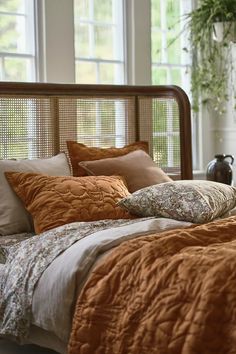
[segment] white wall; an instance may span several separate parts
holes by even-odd
[[[75,82],[74,47],[74,29],[73,6],[73,0],[37,0],[37,18],[39,30],[38,51],[39,56],[38,69],[38,81],[45,82],[71,83]],[[125,0],[124,5],[126,8],[126,15],[124,27],[127,33],[126,54],[127,72],[126,83],[132,85],[139,84],[146,85],[151,84],[151,59],[149,53],[151,53],[151,48],[150,23],[151,19],[150,0]]]
[[[126,12],[126,24],[125,24],[127,36],[127,41],[126,45],[127,49],[126,57],[127,67],[127,84],[134,85],[150,85],[152,81],[151,76],[151,25],[150,27],[151,19],[151,13],[150,0],[125,0]]]
[[[73,10],[73,0],[39,0],[37,3],[37,16],[39,32],[38,35],[39,40],[38,43],[38,53],[39,61],[38,66],[39,70],[38,75],[39,81],[43,82],[66,83],[73,83],[75,79],[74,50],[74,33]]]

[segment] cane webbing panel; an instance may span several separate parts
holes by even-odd
[[[115,146],[120,147],[138,140],[148,140],[150,148],[150,152],[157,164],[169,173],[173,173],[179,177],[186,178],[191,178],[192,174],[191,157],[191,143],[190,112],[189,103],[186,96],[181,89],[169,86],[152,86],[148,87],[136,86],[75,85],[55,84],[32,84],[0,83],[0,159],[23,158],[41,158],[53,156],[61,151],[66,151],[66,140],[74,140],[90,146],[105,147]]]
[[[161,98],[139,97],[139,114],[140,138],[149,141],[151,154],[155,162],[166,171],[170,173],[179,173],[181,164],[180,155],[181,155],[180,146],[180,136],[179,113],[178,105],[176,100],[172,98]]]
[[[98,97],[88,98],[84,97],[74,98],[55,97],[49,98],[7,98],[0,98],[0,133],[1,137],[0,154],[0,159],[49,157],[60,151],[66,151],[66,140],[74,140],[92,146],[106,147],[115,146],[120,147],[128,143],[134,142],[136,135],[135,129],[134,98],[107,98]]]
[[[51,111],[51,104],[50,99],[41,97],[39,98],[21,98],[3,97],[5,98],[0,98],[0,156],[2,159],[21,158],[32,158],[53,156],[54,152],[55,139],[54,132],[54,120]]]
[[[134,142],[136,137],[135,128],[135,120],[134,99],[129,97],[125,98],[115,97],[95,97],[91,98],[87,97],[82,97],[70,99],[67,98],[59,99],[60,147],[62,149],[66,149],[65,140],[75,140],[90,146],[103,147],[110,147],[112,146],[121,147],[126,144]]]

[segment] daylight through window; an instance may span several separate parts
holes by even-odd
[[[124,82],[123,25],[123,0],[74,0],[75,46],[76,78],[76,82],[81,83],[123,84]]]
[[[34,23],[34,0],[0,0],[0,80],[5,81],[35,81],[36,77],[35,71],[35,46]]]

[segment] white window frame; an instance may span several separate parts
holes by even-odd
[[[115,84],[125,84],[124,65],[124,44],[122,39],[124,38],[123,29],[124,28],[123,19],[118,15],[123,14],[124,2],[123,0],[112,0],[112,12],[114,17],[114,21],[110,22],[96,21],[94,17],[94,0],[89,0],[89,19],[77,18],[74,19],[75,24],[82,24],[89,25],[89,40],[90,44],[89,53],[87,56],[75,56],[75,63],[80,62],[94,63],[96,66],[96,77],[94,83],[98,84],[102,83],[100,75],[100,64],[118,64],[115,67]],[[97,25],[103,26],[111,29],[113,33],[113,38],[116,38],[116,42],[114,43],[112,48],[115,59],[97,58],[95,54],[95,43],[93,27]]]
[[[73,0],[32,0],[35,4],[36,30],[36,68],[35,81],[45,82],[66,83],[75,83],[75,64],[74,41],[74,25]],[[151,4],[150,0],[121,0],[123,3],[124,39],[125,37],[124,50],[124,84],[135,85],[150,85],[152,81],[151,76]],[[206,132],[199,128],[199,120],[194,120],[194,133],[197,132],[196,140],[197,144],[194,152],[195,166],[197,166],[197,161],[200,160],[198,164],[200,168],[203,166],[202,157],[202,147],[204,143],[209,137],[205,138]],[[196,2],[196,0],[184,0],[187,2]],[[65,37],[67,40],[60,40]]]
[[[25,12],[14,12],[0,11],[0,16],[16,16],[19,18],[24,17],[27,19],[25,23],[26,27],[25,31],[28,36],[26,42],[26,47],[27,45],[26,51],[21,53],[17,53],[9,51],[0,51],[0,80],[5,81],[7,80],[5,70],[5,60],[10,58],[31,59],[31,65],[27,69],[27,81],[37,81],[37,69],[36,50],[36,46],[35,25],[34,21],[35,15],[35,0],[31,0],[26,2],[26,7]]]
[[[161,34],[161,39],[162,47],[155,49],[161,51],[160,56],[160,60],[156,61],[152,61],[152,68],[165,68],[167,71],[167,80],[165,84],[169,85],[173,84],[171,69],[181,69],[181,87],[183,87],[185,91],[191,99],[191,58],[189,53],[187,53],[183,50],[180,51],[181,58],[180,63],[170,63],[168,56],[168,44],[167,39],[168,33],[174,30],[168,28],[167,24],[166,9],[167,4],[165,0],[160,0],[160,4],[161,18],[160,28],[151,25],[151,31]],[[192,10],[194,5],[192,1],[186,0],[177,0],[179,1],[181,21],[180,22],[180,32],[175,34],[177,39],[180,34],[180,42],[181,48],[189,48],[189,42],[188,35],[186,32],[186,24],[184,21],[184,17]],[[168,151],[173,151],[173,138],[175,134],[173,131],[173,123],[170,119],[168,122],[167,130],[165,133],[168,143],[169,148]],[[193,137],[194,143],[197,139],[198,127],[196,123],[196,119],[192,120],[193,124],[194,122]],[[195,168],[198,164],[198,158],[196,149],[194,149],[193,154],[193,165]],[[173,164],[173,156],[168,154],[168,163],[171,167]],[[159,136],[159,133],[154,132],[153,137]],[[171,111],[170,116],[171,118]]]
[[[168,54],[167,50],[168,46],[167,41],[167,34],[173,30],[167,28],[166,9],[166,0],[160,0],[161,20],[161,27],[160,29],[153,26],[153,31],[160,32],[163,44],[162,48],[157,48],[157,50],[161,50],[161,61],[152,61],[152,67],[162,67],[167,68],[167,84],[172,84],[171,69],[177,68],[181,69],[181,77],[182,85],[189,96],[191,92],[190,85],[191,65],[191,61],[190,54],[185,52],[184,50],[181,50],[181,63],[170,63],[168,59]],[[185,26],[183,19],[184,19],[184,16],[192,10],[192,2],[188,0],[178,0],[180,5],[180,16],[182,17],[182,21],[180,23],[180,33],[184,33],[180,37],[181,48],[189,48],[189,43],[188,36],[184,28]],[[177,38],[178,37],[179,33],[176,33]]]

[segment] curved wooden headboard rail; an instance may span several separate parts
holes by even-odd
[[[187,96],[181,88],[176,86],[139,86],[117,85],[91,85],[38,83],[0,82],[0,159],[17,158],[34,158],[51,156],[66,148],[65,140],[76,140],[83,143],[105,147],[113,145],[119,146],[139,140],[149,140],[150,153],[158,164],[169,173],[183,179],[192,179],[191,119],[190,114],[190,104]]]

